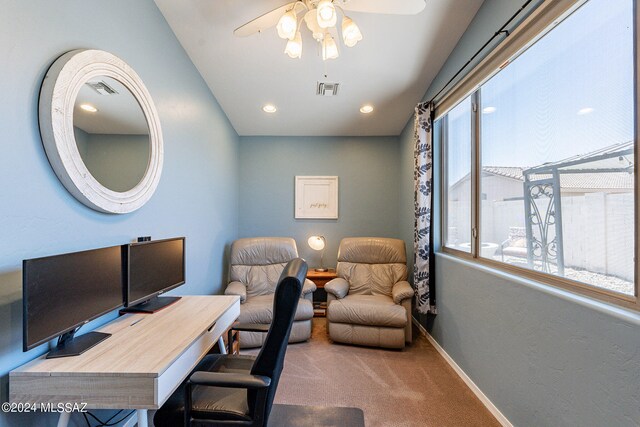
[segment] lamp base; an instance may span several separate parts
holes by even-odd
[[[315,268],[314,271],[319,272],[327,272],[328,270],[328,268]]]

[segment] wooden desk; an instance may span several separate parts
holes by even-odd
[[[314,306],[314,317],[324,317],[326,314],[326,293],[324,289],[325,284],[331,280],[337,277],[335,269],[330,269],[325,272],[319,272],[312,269],[308,269],[307,278],[315,283],[318,289],[314,294],[313,302]]]
[[[159,408],[240,314],[239,296],[186,296],[174,304],[154,314],[126,314],[96,330],[111,333],[110,337],[79,356],[53,359],[38,358],[10,372],[10,401],[18,403],[86,403],[88,409],[137,409],[138,427],[148,427],[147,410]],[[58,426],[66,426],[71,413],[61,413]]]

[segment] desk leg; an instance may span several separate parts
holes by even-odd
[[[65,412],[60,412],[59,419],[57,425],[57,427],[67,427],[69,423],[71,414],[71,412]]]
[[[226,354],[228,353],[226,349],[224,341],[222,336],[220,336],[218,340],[218,344],[220,349],[220,353],[222,354]]]
[[[138,409],[137,412],[137,426],[140,427],[148,427],[148,410],[146,409]]]

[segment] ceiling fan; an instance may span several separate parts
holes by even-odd
[[[342,15],[341,35],[345,46],[353,48],[363,37],[358,27],[353,20],[346,15],[345,11],[381,14],[412,15],[420,13],[425,7],[425,0],[298,0],[278,7],[248,22],[234,30],[234,35],[241,37],[249,36],[275,26],[280,37],[288,41],[284,52],[291,58],[300,58],[302,53],[302,40],[300,31],[303,21],[315,39],[321,46],[323,60],[338,58],[338,48],[333,36],[338,36],[337,24],[338,10]]]

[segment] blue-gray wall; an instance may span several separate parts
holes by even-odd
[[[436,272],[438,315],[433,318],[419,318],[435,339],[509,420],[517,426],[640,426],[640,315],[530,281],[523,280],[445,255],[438,255]],[[424,100],[430,99],[457,70],[522,4],[522,0],[486,0],[457,46],[425,95]],[[413,123],[410,119],[400,138],[400,232],[410,247],[413,236]]]
[[[342,237],[362,236],[398,237],[398,222],[399,154],[397,137],[241,137],[240,142],[240,173],[239,228],[241,237],[264,236],[289,236],[296,240],[300,255],[309,261],[311,267],[319,264],[319,253],[308,248],[307,241],[309,236],[319,234],[326,236],[325,266],[335,267],[339,242]],[[295,175],[339,175],[339,220],[324,220],[294,219],[294,179]]]
[[[125,243],[141,234],[156,237],[187,236],[187,284],[178,289],[181,293],[204,294],[221,293],[224,273],[223,262],[225,248],[237,235],[237,193],[238,137],[206,85],[182,48],[152,0],[102,0],[98,1],[0,0],[0,55],[3,67],[0,89],[2,100],[0,104],[0,196],[0,402],[7,399],[7,372],[46,351],[44,345],[27,353],[22,352],[21,265],[22,259]],[[133,67],[148,87],[158,110],[165,141],[165,162],[161,180],[156,193],[146,206],[129,215],[108,215],[93,211],[76,201],[58,181],[47,160],[39,135],[37,110],[40,85],[48,67],[58,56],[69,50],[82,47],[103,49],[120,57]],[[0,414],[0,426],[56,425],[52,418],[40,419]],[[99,319],[98,323],[111,319],[113,314]]]

